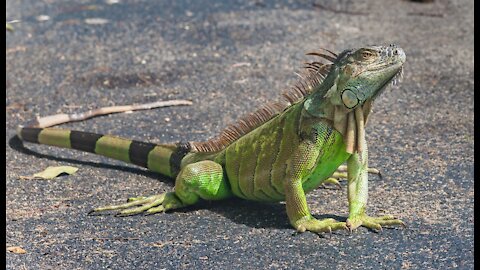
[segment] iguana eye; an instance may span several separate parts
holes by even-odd
[[[363,60],[367,60],[374,56],[374,54],[372,52],[368,51],[362,51],[361,54],[361,56]]]
[[[342,101],[347,108],[350,109],[354,108],[359,102],[358,98],[357,97],[354,92],[349,89],[347,89],[343,91],[341,96],[342,100]]]

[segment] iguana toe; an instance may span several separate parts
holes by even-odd
[[[332,185],[334,185],[338,187],[338,189],[341,189],[341,185],[339,181],[339,179],[332,177],[331,177],[327,179],[323,182],[321,186],[324,188],[327,188],[327,186]]]
[[[158,195],[150,197],[149,197],[143,201],[142,200],[136,201],[139,202],[144,202],[146,203],[141,206],[124,210],[116,214],[116,216],[127,216],[139,214],[144,212],[163,203],[165,197],[163,193],[162,195]]]
[[[148,215],[166,211],[165,207],[162,205],[160,205],[156,207],[153,207],[147,210],[146,213]]]
[[[352,231],[361,226],[374,230],[379,231],[379,232],[383,231],[382,226],[394,226],[399,225],[405,228],[406,226],[404,222],[399,219],[397,219],[390,215],[387,215],[379,217],[371,217],[367,215],[359,215],[361,216],[351,217],[347,219],[346,225],[349,231]]]
[[[152,214],[182,207],[184,206],[182,202],[177,198],[174,193],[163,193],[163,194],[146,197],[139,197],[129,198],[127,203],[116,205],[111,205],[97,208],[90,211],[89,214],[110,211],[121,210],[114,216],[127,216],[139,214],[141,213]]]
[[[147,198],[149,197],[145,196],[140,196],[138,197],[131,197],[127,199],[127,202],[137,201],[146,199]]]

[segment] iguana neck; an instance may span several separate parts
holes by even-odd
[[[313,112],[309,108],[313,107],[307,105],[308,98],[304,104],[303,112],[311,117],[319,118],[331,123],[334,129],[341,133],[346,146],[346,152],[352,154],[355,152],[360,152],[365,148],[364,144],[365,140],[365,125],[369,114],[371,110],[372,101],[370,100],[352,110],[347,108],[343,105],[336,105],[328,104],[324,106],[317,106]],[[315,102],[315,97],[309,101],[311,102]]]

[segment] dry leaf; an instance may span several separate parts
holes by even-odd
[[[64,173],[69,174],[74,174],[78,169],[78,168],[70,166],[55,166],[57,167],[50,166],[43,171],[35,174],[33,176],[34,178],[51,179],[52,179]]]
[[[24,254],[27,252],[24,249],[18,246],[14,246],[10,247],[7,247],[7,251],[17,254]]]

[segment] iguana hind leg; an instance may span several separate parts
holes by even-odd
[[[175,191],[147,197],[140,197],[130,198],[128,202],[124,204],[108,206],[97,208],[90,212],[94,213],[113,210],[121,210],[117,215],[124,216],[139,214],[144,212],[150,214],[161,212],[184,207],[189,205],[193,205],[201,199],[210,200],[220,200],[230,197],[231,193],[229,185],[223,174],[223,169],[221,165],[212,161],[201,161],[186,166],[181,170],[176,179],[175,187]]]
[[[338,188],[342,188],[341,187],[340,181],[341,182],[347,179],[347,167],[346,165],[342,165],[337,168],[337,169],[332,175],[332,176],[327,179],[322,183],[321,187],[325,188],[330,185],[334,185],[338,187]],[[368,168],[367,171],[372,174],[376,174],[380,176],[381,179],[382,175],[378,169],[374,168]]]
[[[341,175],[339,176],[345,179],[347,178],[348,165],[340,165],[337,169],[335,173],[334,172],[334,176],[336,172],[337,173]],[[371,167],[370,166],[367,170],[368,173],[380,175],[378,176],[382,177],[382,175],[379,169]]]

